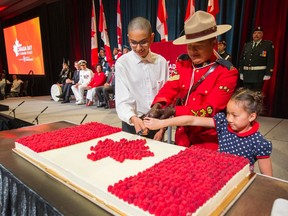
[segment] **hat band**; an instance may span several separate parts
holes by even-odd
[[[186,36],[186,39],[194,39],[196,38],[205,36],[217,31],[217,27],[216,25],[208,29],[204,30],[200,32],[189,34],[184,35]]]

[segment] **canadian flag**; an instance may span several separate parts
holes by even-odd
[[[98,48],[97,33],[96,24],[95,7],[94,0],[92,0],[92,4],[91,21],[91,65],[93,68],[97,65],[98,61]]]
[[[218,0],[208,0],[208,3],[207,12],[211,14],[216,18],[216,16],[219,12],[219,5]]]
[[[186,22],[195,12],[194,0],[188,0],[187,5],[185,17],[185,21],[183,22]]]
[[[158,12],[157,19],[156,28],[159,33],[161,37],[161,41],[168,41],[168,30],[166,21],[167,19],[166,8],[165,4],[165,0],[158,0]]]
[[[99,30],[101,33],[101,38],[104,43],[104,46],[106,54],[106,59],[110,66],[111,67],[113,62],[113,58],[112,57],[110,45],[107,29],[106,21],[104,12],[104,8],[102,2],[102,0],[99,0],[100,6],[99,23]]]
[[[117,37],[118,47],[121,51],[122,49],[122,29],[121,14],[120,4],[120,0],[118,0],[117,3]]]

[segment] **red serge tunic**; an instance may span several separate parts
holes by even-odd
[[[200,78],[209,70],[212,65],[218,64],[214,71],[208,75],[204,81],[188,96],[186,104],[181,106],[175,106],[175,116],[190,115],[208,117],[212,117],[219,112],[225,110],[227,104],[237,85],[238,73],[237,69],[233,67],[229,69],[221,63],[219,64],[214,61],[206,66],[201,66],[203,67],[193,69],[192,62],[190,58],[186,56],[183,58],[179,58],[176,63],[176,70],[174,73],[161,89],[154,99],[153,103],[161,102],[164,106],[175,103],[176,98],[184,98],[187,94],[191,83],[195,85]],[[215,128],[208,128],[193,126],[187,126],[183,127],[177,127],[175,138],[176,145],[186,146],[187,147],[200,144],[202,147],[217,150],[218,146],[218,141]]]

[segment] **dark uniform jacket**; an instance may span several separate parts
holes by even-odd
[[[239,70],[240,74],[243,74],[243,82],[250,83],[256,83],[263,82],[263,78],[266,74],[266,76],[271,76],[273,71],[274,65],[274,46],[272,42],[267,40],[263,40],[259,42],[259,43],[256,47],[252,48],[253,44],[253,41],[246,43],[242,52],[240,59]]]
[[[230,56],[225,50],[225,52],[221,54],[219,52],[219,54],[224,60],[228,60],[228,61],[232,62],[231,54]]]

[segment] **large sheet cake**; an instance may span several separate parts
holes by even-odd
[[[109,156],[95,161],[86,158],[91,152],[92,147],[108,139],[117,142],[124,138],[129,142],[122,146],[125,149],[129,148],[131,134],[123,132],[109,126],[101,132],[97,131],[87,140],[83,140],[82,135],[79,143],[74,138],[70,146],[67,142],[64,146],[53,143],[53,136],[61,134],[63,140],[69,133],[69,137],[84,131],[95,130],[94,126],[100,123],[89,124],[73,127],[67,131],[60,130],[46,133],[42,136],[46,141],[41,140],[41,135],[17,140],[15,146],[15,152],[65,184],[113,214],[124,215],[168,215],[206,215],[223,211],[231,201],[249,181],[249,164],[246,159],[235,156],[194,148],[186,148],[147,139],[145,144],[154,155],[135,160],[126,159],[122,162],[117,161]],[[45,142],[46,150],[36,152],[31,146],[41,147],[41,142]],[[58,148],[46,148],[49,142]],[[31,144],[36,139],[38,143]],[[222,204],[226,199],[226,205]]]

